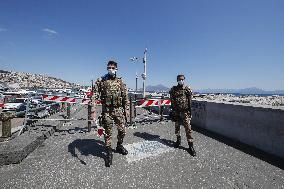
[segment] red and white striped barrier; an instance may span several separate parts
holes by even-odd
[[[47,101],[60,102],[75,103],[84,104],[91,104],[91,100],[89,99],[75,98],[71,97],[59,96],[46,95],[42,95],[43,99],[43,101]],[[97,101],[96,104],[99,105],[102,103],[99,101]]]
[[[0,108],[3,108],[4,106],[4,98],[0,98]]]
[[[167,99],[146,99],[148,100],[143,99],[143,100],[138,101],[138,103],[137,107],[149,107],[158,106],[162,106],[171,105],[171,101]]]
[[[85,97],[86,99],[92,97],[93,95],[92,89],[90,86],[85,93],[84,99]]]

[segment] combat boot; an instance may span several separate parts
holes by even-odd
[[[107,149],[107,153],[105,161],[105,165],[106,167],[110,167],[110,165],[112,165],[113,154],[112,153],[112,148],[111,147],[107,147],[106,151]]]
[[[121,154],[123,155],[127,155],[128,153],[128,151],[123,147],[122,143],[117,142],[119,143],[117,143],[116,151]]]
[[[174,144],[174,148],[179,148],[179,147],[181,143],[181,136],[177,136],[177,139],[175,143]]]
[[[196,156],[196,153],[193,146],[193,142],[189,142],[188,145],[189,145],[188,152],[189,153],[191,154],[189,155]]]

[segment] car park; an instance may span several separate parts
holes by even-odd
[[[17,111],[25,102],[26,104],[27,98],[11,98],[9,102],[4,104],[3,112]]]

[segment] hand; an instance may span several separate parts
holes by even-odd
[[[127,123],[130,119],[130,115],[129,110],[125,110],[125,117]]]
[[[190,120],[192,117],[191,111],[190,110],[188,113]]]
[[[126,110],[126,115],[128,119],[130,117],[130,113],[129,110]]]
[[[96,112],[92,112],[94,113],[91,113],[91,117],[94,123],[95,121],[96,123]]]

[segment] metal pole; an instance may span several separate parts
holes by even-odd
[[[137,68],[136,64],[137,64],[139,58],[135,57],[133,57],[129,59],[131,60],[131,61],[135,63],[136,71],[136,84],[135,91],[137,94],[138,90],[138,80],[139,76],[138,78]]]
[[[160,121],[163,121],[164,119],[163,115],[164,113],[164,106],[162,104],[163,99],[164,101],[164,96],[162,96],[160,106]]]
[[[71,104],[69,103],[67,103],[67,119],[70,119],[71,115],[70,117],[71,111]]]
[[[60,112],[64,112],[65,108],[65,102],[62,102],[61,104],[61,108]]]
[[[137,94],[135,94],[134,108],[134,118],[136,118],[137,114],[137,108],[136,110],[137,102]]]
[[[136,72],[136,87],[135,92],[136,90],[135,94],[135,98],[134,107],[134,117],[136,117],[137,116],[136,109],[137,93],[138,93],[138,75]]]
[[[92,119],[91,114],[91,105],[88,105],[88,132],[92,131],[91,130],[91,122],[93,121],[89,121]]]
[[[135,91],[137,95],[138,89],[138,74],[136,72],[136,84]]]
[[[92,115],[92,110],[91,112],[92,107],[89,103],[88,105],[88,121],[89,119],[88,124],[88,132],[91,132],[91,125],[92,121],[90,121],[92,118],[91,113]],[[92,92],[91,90],[92,94],[88,97],[92,100],[93,90],[93,80],[91,80],[91,88]]]
[[[130,126],[132,126],[132,119],[133,111],[132,113],[133,109],[132,98],[132,96],[130,96]]]
[[[143,98],[145,98],[146,94],[145,95],[146,91],[146,84],[147,70],[147,47],[144,52],[144,56],[143,60],[144,66],[144,73],[142,74],[143,80]]]

